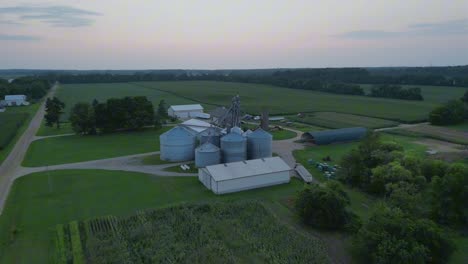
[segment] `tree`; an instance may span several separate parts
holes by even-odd
[[[447,234],[432,221],[425,219],[416,219],[397,208],[391,208],[383,206],[377,209],[359,231],[353,244],[355,256],[364,263],[380,263],[384,264],[397,263],[445,263],[455,248],[453,242]]]
[[[162,100],[159,102],[158,109],[158,114],[160,117],[160,118],[164,119],[168,117],[167,109],[166,104],[164,100]]]
[[[78,134],[96,134],[96,122],[94,110],[92,106],[87,103],[78,103],[74,105],[71,111],[69,119],[71,123],[73,130]]]
[[[352,221],[354,217],[350,211],[346,208],[350,204],[350,200],[339,184],[331,182],[324,186],[314,185],[301,191],[298,195],[295,204],[296,212],[305,224],[324,229],[340,229],[344,227]]]
[[[431,185],[431,204],[432,206],[431,211],[432,219],[440,223],[445,225],[466,227],[468,224],[468,203],[466,202],[468,199],[468,167],[461,164],[454,164],[449,167],[444,175],[440,177],[436,176],[433,179]]]
[[[60,117],[63,113],[63,110],[65,106],[65,104],[56,97],[53,97],[53,99],[47,98],[46,103],[46,113],[44,117],[46,121],[46,126],[52,127],[55,123],[57,128],[60,128]]]
[[[386,185],[392,183],[397,183],[401,181],[411,182],[412,178],[411,171],[407,170],[397,162],[393,162],[386,165],[379,166],[372,170],[372,174],[371,178],[370,183],[367,189],[370,193],[381,195],[386,194]]]
[[[468,90],[467,90],[461,99],[465,104],[468,104]]]
[[[447,103],[434,109],[429,115],[429,120],[431,124],[436,125],[450,125],[457,124],[463,121],[465,117],[465,108],[464,103],[460,100],[452,100]]]
[[[157,130],[161,129],[162,128],[161,117],[160,119],[159,115],[155,115],[154,121],[155,120],[154,124],[154,128]]]

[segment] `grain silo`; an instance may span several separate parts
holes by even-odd
[[[207,142],[196,148],[195,153],[195,165],[199,168],[217,164],[221,163],[221,150],[216,146],[210,143],[211,142]]]
[[[221,147],[223,162],[226,163],[246,160],[246,138],[239,134],[232,132],[221,138]]]
[[[222,134],[220,129],[215,127],[210,127],[199,134],[200,145],[201,144],[205,144],[203,143],[209,142],[214,145],[218,147],[220,146],[220,142],[221,134]]]
[[[247,137],[248,159],[258,159],[270,157],[272,156],[272,135],[260,128],[258,128],[253,132],[248,134]]]
[[[193,131],[181,126],[176,126],[170,130],[160,135],[160,158],[163,160],[175,162],[194,160],[194,152],[196,144],[196,137]]]

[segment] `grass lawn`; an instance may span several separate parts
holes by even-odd
[[[270,133],[272,134],[273,138],[273,140],[282,140],[294,138],[297,136],[297,133],[293,131],[286,129],[282,129],[284,130],[279,130],[271,131]]]
[[[36,136],[48,136],[57,135],[74,133],[74,132],[71,126],[71,123],[67,122],[62,123],[60,124],[60,128],[52,127],[45,126],[45,122],[42,122],[41,126],[36,134]]]
[[[260,113],[263,106],[267,106],[270,110],[270,114],[274,115],[295,114],[299,112],[334,112],[347,113],[387,119],[402,120],[407,122],[412,121],[425,120],[428,113],[441,102],[439,100],[413,101],[378,98],[373,98],[361,96],[340,95],[294,89],[290,89],[266,85],[207,81],[183,81],[181,82],[144,82],[139,84],[149,88],[171,92],[177,95],[196,100],[205,103],[223,105],[229,105],[232,97],[238,93],[241,97],[241,104],[244,110],[252,114]],[[441,88],[437,91],[441,94],[446,93],[446,89]],[[456,99],[458,93],[448,95]]]
[[[460,124],[448,126],[446,127],[450,128],[463,131],[466,132],[468,132],[468,121],[466,121]]]
[[[147,129],[141,131],[119,132],[108,134],[92,136],[82,136],[78,135],[50,138],[34,141],[30,146],[22,165],[31,167],[62,164],[108,158],[150,152],[159,150],[159,135],[164,132],[170,129],[170,127],[163,127],[161,130]]]
[[[287,118],[297,121],[322,127],[333,128],[361,127],[372,128],[374,129],[386,127],[397,126],[398,122],[387,120],[355,115],[339,113],[331,112],[318,112],[306,114],[304,117],[291,116]]]
[[[21,126],[7,129],[17,129],[15,135],[10,141],[7,146],[0,150],[0,164],[3,162],[11,151],[18,140],[22,135],[29,125],[30,121],[34,116],[38,109],[41,103],[35,103],[28,106],[14,107],[7,107],[6,111],[0,114],[0,122],[1,120],[1,115],[6,113],[11,114],[11,113],[16,114],[26,114],[28,115],[27,119],[23,122]],[[5,127],[0,126],[0,130],[5,129]]]
[[[55,228],[57,224],[67,223],[74,220],[81,220],[108,215],[124,216],[132,214],[139,210],[164,206],[183,202],[256,199],[278,205],[280,200],[284,200],[303,188],[303,183],[293,179],[291,183],[277,186],[219,196],[214,194],[199,183],[197,177],[158,177],[137,173],[91,170],[68,170],[64,171],[52,171],[48,173],[37,173],[16,180],[11,191],[3,213],[0,219],[0,263],[50,263],[51,257],[54,253],[54,245],[52,239],[55,234]]]
[[[457,247],[457,249],[450,259],[449,263],[456,264],[463,264],[468,263],[468,236],[457,236],[455,239],[455,243]]]
[[[287,127],[285,128],[290,128],[304,132],[326,130],[326,128],[321,127],[308,124],[306,124],[298,122],[292,122],[292,124],[291,125],[281,124],[280,125]]]
[[[198,169],[195,165],[194,163],[188,163],[190,164],[185,164],[188,165],[190,167],[189,170],[183,170],[180,166],[180,165],[175,166],[167,168],[165,170],[170,172],[185,173],[198,173]]]

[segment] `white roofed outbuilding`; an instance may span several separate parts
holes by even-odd
[[[291,168],[279,157],[266,158],[236,162],[207,166],[206,168],[200,168],[198,178],[207,188],[218,194],[231,193],[246,190],[287,183],[290,181],[290,174]]]
[[[29,105],[29,102],[27,102],[27,98],[26,95],[5,95],[5,99],[4,101],[6,106],[20,106],[25,105],[23,106]]]
[[[204,108],[199,104],[192,104],[190,105],[171,105],[168,110],[168,115],[172,117],[175,117],[181,119],[188,119],[194,117],[196,117],[203,113]]]

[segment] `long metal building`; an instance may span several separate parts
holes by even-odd
[[[363,127],[353,127],[351,128],[336,129],[330,130],[318,131],[308,132],[304,133],[301,137],[302,140],[313,143],[319,145],[332,144],[332,143],[353,141],[361,139],[367,134],[367,129]]]
[[[216,194],[220,194],[236,192],[251,189],[286,183],[290,182],[290,172],[291,168],[279,157],[268,158],[244,161],[207,166],[206,168],[200,168],[198,178],[205,186]]]

